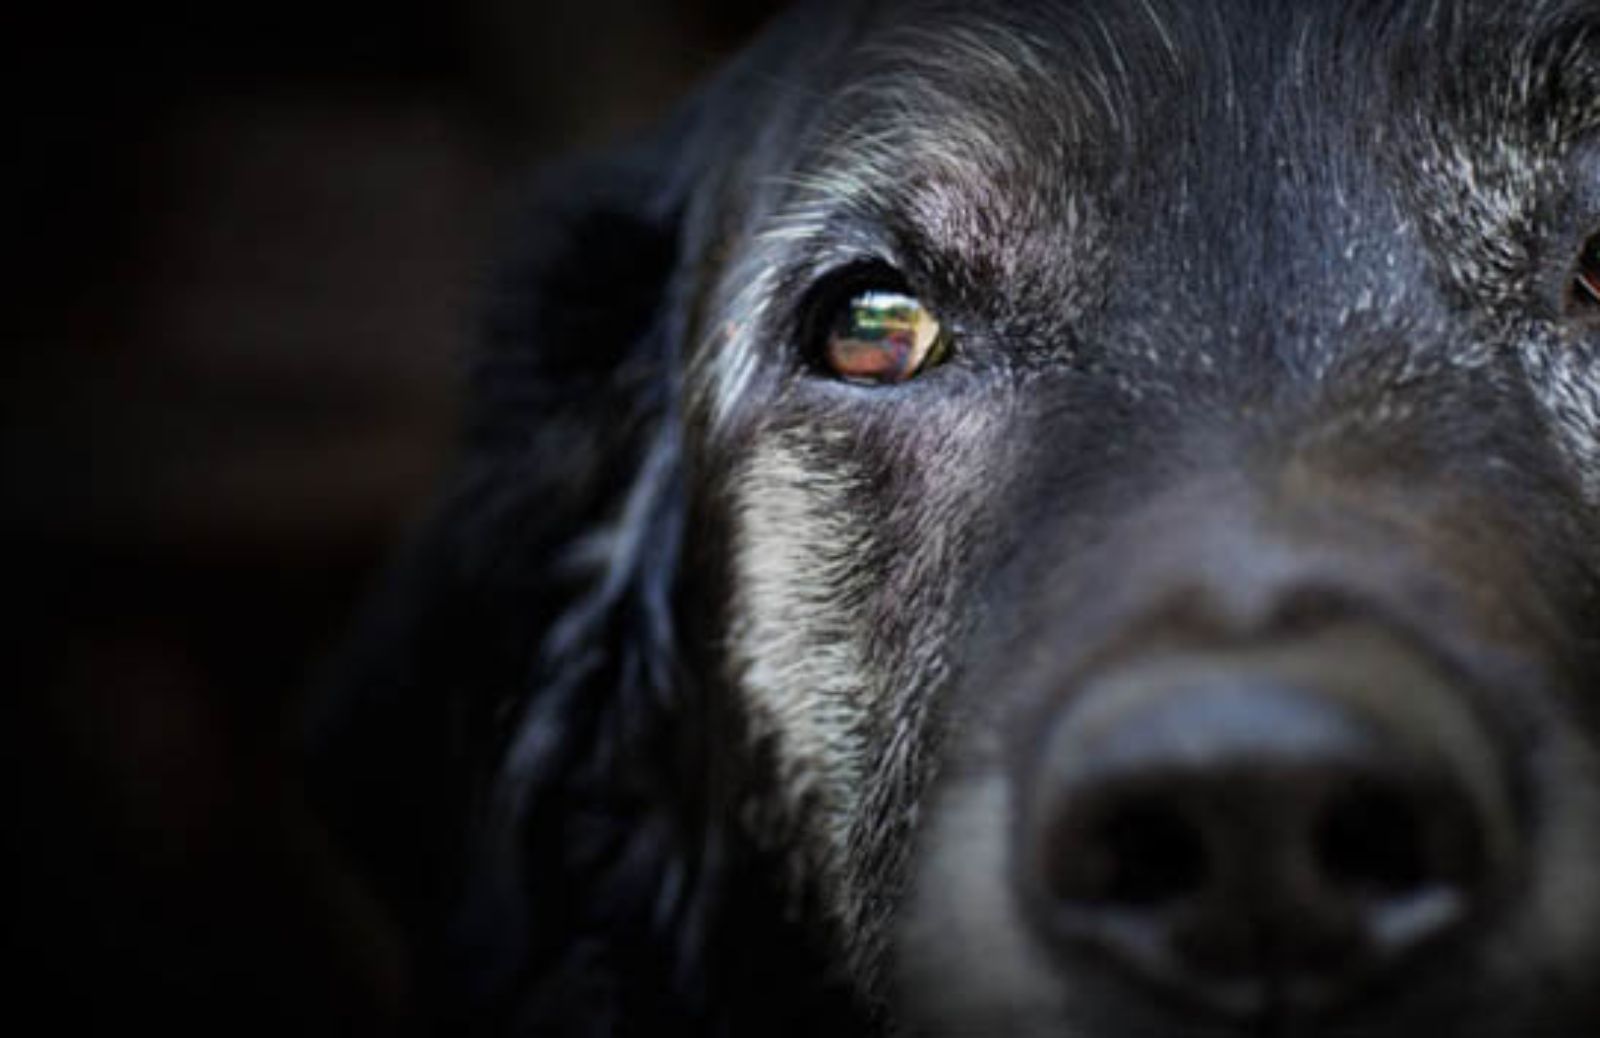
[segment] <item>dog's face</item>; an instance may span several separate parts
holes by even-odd
[[[749,107],[697,202],[706,235],[689,267],[688,454],[697,507],[690,557],[709,563],[718,670],[779,790],[750,796],[743,823],[794,861],[792,881],[820,894],[845,969],[911,1026],[946,1034],[1575,1036],[1600,1029],[1600,772],[1595,692],[1600,523],[1600,10],[1584,2],[1077,3],[842,5],[819,16],[803,59]]]

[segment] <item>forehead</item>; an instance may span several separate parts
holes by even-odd
[[[1280,0],[1017,0],[979,4],[904,0],[870,5],[863,32],[827,66],[826,112],[802,143],[799,181],[842,203],[906,210],[928,223],[957,222],[966,214],[950,211],[964,196],[999,223],[1022,197],[1059,194],[1120,175],[1193,188],[1211,172],[1234,184],[1265,159],[1292,175],[1296,164],[1359,165],[1350,158],[1423,137],[1435,148],[1501,144],[1557,149],[1600,123],[1600,5],[1554,0],[1374,0],[1327,4]]]
[[[1519,115],[1560,121],[1593,120],[1600,5],[1570,0],[1357,0],[1319,4],[1296,0],[998,0],[977,4],[930,0],[889,0],[872,5],[838,66],[827,70],[830,82],[850,84],[834,102],[835,114],[849,122],[877,116],[903,119],[915,133],[938,115],[962,114],[972,136],[942,142],[959,148],[1014,141],[1017,130],[1041,131],[1065,145],[1170,139],[1176,124],[1157,115],[1203,122],[1211,137],[1248,128],[1240,116],[1308,109],[1354,117],[1408,102],[1432,102],[1462,117]]]

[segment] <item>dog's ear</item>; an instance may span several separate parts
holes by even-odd
[[[487,303],[485,342],[471,363],[461,456],[434,509],[381,586],[315,705],[309,766],[313,799],[340,846],[407,935],[418,975],[471,977],[473,986],[492,986],[540,955],[523,920],[553,940],[567,940],[577,921],[545,918],[580,893],[568,889],[573,868],[616,853],[604,818],[579,819],[572,806],[603,813],[618,810],[619,730],[644,727],[673,694],[672,601],[683,497],[679,477],[677,399],[682,320],[676,297],[694,122],[684,120],[635,148],[554,171],[542,177],[516,226]],[[503,881],[510,871],[551,903],[515,904]],[[529,843],[560,848],[559,861],[511,862]],[[423,992],[423,998],[457,1001],[467,992]]]

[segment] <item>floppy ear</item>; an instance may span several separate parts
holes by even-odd
[[[606,983],[618,967],[584,958],[609,953],[583,944],[594,911],[684,917],[692,891],[668,896],[646,872],[679,866],[698,837],[661,808],[660,789],[676,780],[669,750],[656,746],[666,713],[679,710],[673,603],[683,511],[677,407],[681,320],[674,296],[685,199],[681,129],[674,129],[631,150],[550,173],[538,186],[489,301],[487,341],[471,369],[463,455],[435,510],[378,593],[313,720],[312,793],[337,840],[397,919],[414,949],[416,974],[443,986],[420,994],[432,1011],[495,999],[510,985],[526,989],[515,1012],[538,1017],[541,982],[562,1000],[581,997],[572,985]],[[610,883],[599,898],[587,888]]]

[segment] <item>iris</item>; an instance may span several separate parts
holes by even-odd
[[[825,350],[825,362],[834,374],[847,381],[871,384],[893,384],[907,381],[941,359],[947,346],[947,337],[938,319],[913,296],[894,291],[874,290],[857,293],[840,310],[832,324]]]

